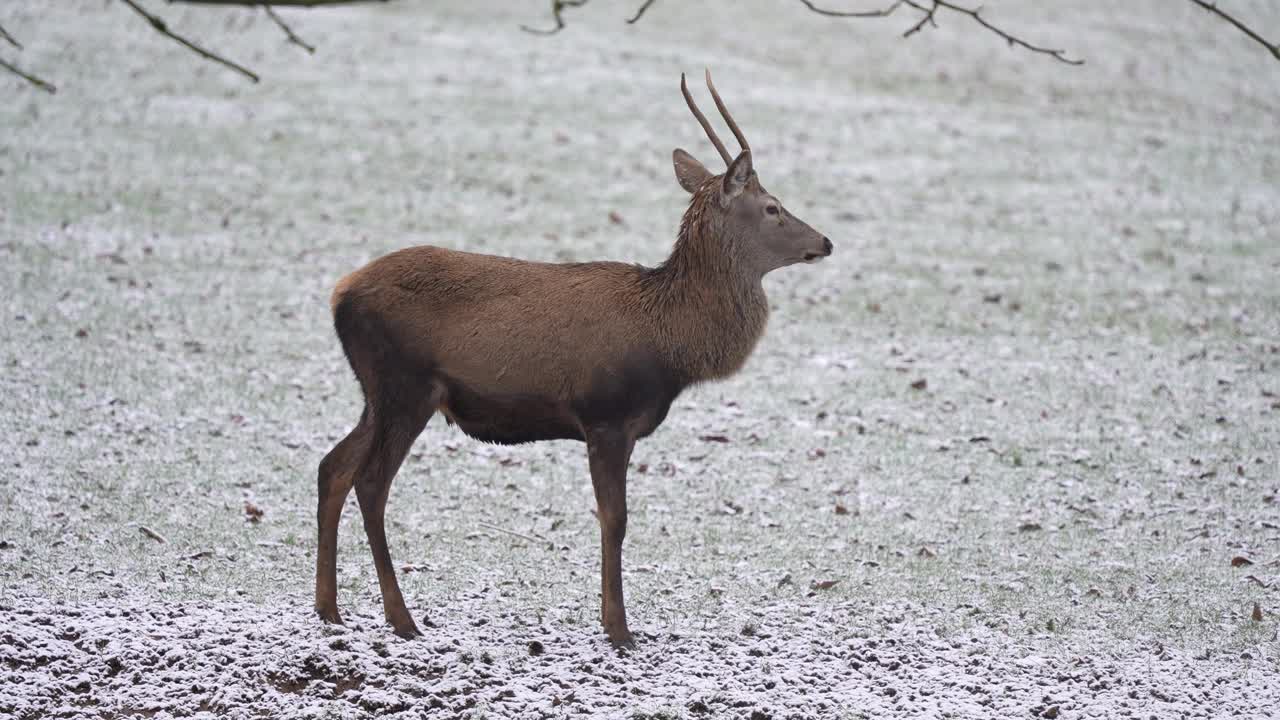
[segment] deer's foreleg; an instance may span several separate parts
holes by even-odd
[[[602,562],[602,600],[601,621],[610,640],[615,646],[632,645],[632,636],[627,626],[622,586],[621,563],[621,551],[627,525],[626,472],[634,441],[621,431],[612,429],[598,429],[587,433],[587,440],[590,470],[597,503],[597,514],[601,530]]]

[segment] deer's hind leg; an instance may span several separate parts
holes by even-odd
[[[385,509],[391,484],[410,448],[440,403],[442,392],[438,386],[429,380],[408,375],[397,375],[380,379],[384,392],[372,408],[370,444],[365,460],[355,478],[354,485],[378,577],[387,622],[393,626],[396,635],[407,638],[421,634],[406,607],[391,559],[385,532]]]
[[[336,488],[331,480],[326,496],[332,499],[354,487],[377,572],[386,619],[403,638],[420,634],[404,603],[387,545],[384,514],[391,483],[409,450],[444,397],[443,387],[434,376],[430,361],[422,355],[405,351],[406,345],[369,300],[371,293],[353,290],[348,282],[335,296],[333,305],[335,329],[365,397],[365,410],[358,428],[334,452],[344,451],[343,458],[351,460],[353,470]],[[342,506],[339,500],[330,500],[337,508],[332,526],[336,528],[336,516]],[[326,565],[318,575],[330,576]],[[323,555],[323,562],[329,562],[331,553]]]
[[[317,512],[318,534],[315,593],[315,611],[324,622],[341,624],[342,620],[337,607],[336,590],[336,560],[338,529],[343,506],[352,487],[356,473],[364,462],[369,449],[372,428],[367,408],[362,414],[357,426],[327,454],[320,464],[318,474],[318,503]]]

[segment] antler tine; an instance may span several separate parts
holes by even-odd
[[[727,165],[731,164],[732,158],[703,113],[699,110],[688,89],[684,72],[681,76],[681,90],[689,108]]]
[[[709,69],[705,69],[705,80],[718,109],[738,141],[742,150],[750,150],[749,145],[744,135],[732,117],[715,88],[713,84]]]

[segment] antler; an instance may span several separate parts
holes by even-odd
[[[727,165],[732,162],[732,158],[706,118],[696,105],[687,87],[685,73],[681,74],[681,90],[689,108],[702,127],[713,144]]]
[[[716,106],[738,141],[742,150],[750,151],[748,142],[729,112],[715,88],[713,84],[709,69],[705,69],[705,76],[706,83],[711,93]]]

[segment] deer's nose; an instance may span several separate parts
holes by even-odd
[[[831,255],[833,251],[833,245],[831,241],[825,235],[823,238],[823,247],[826,255]]]

